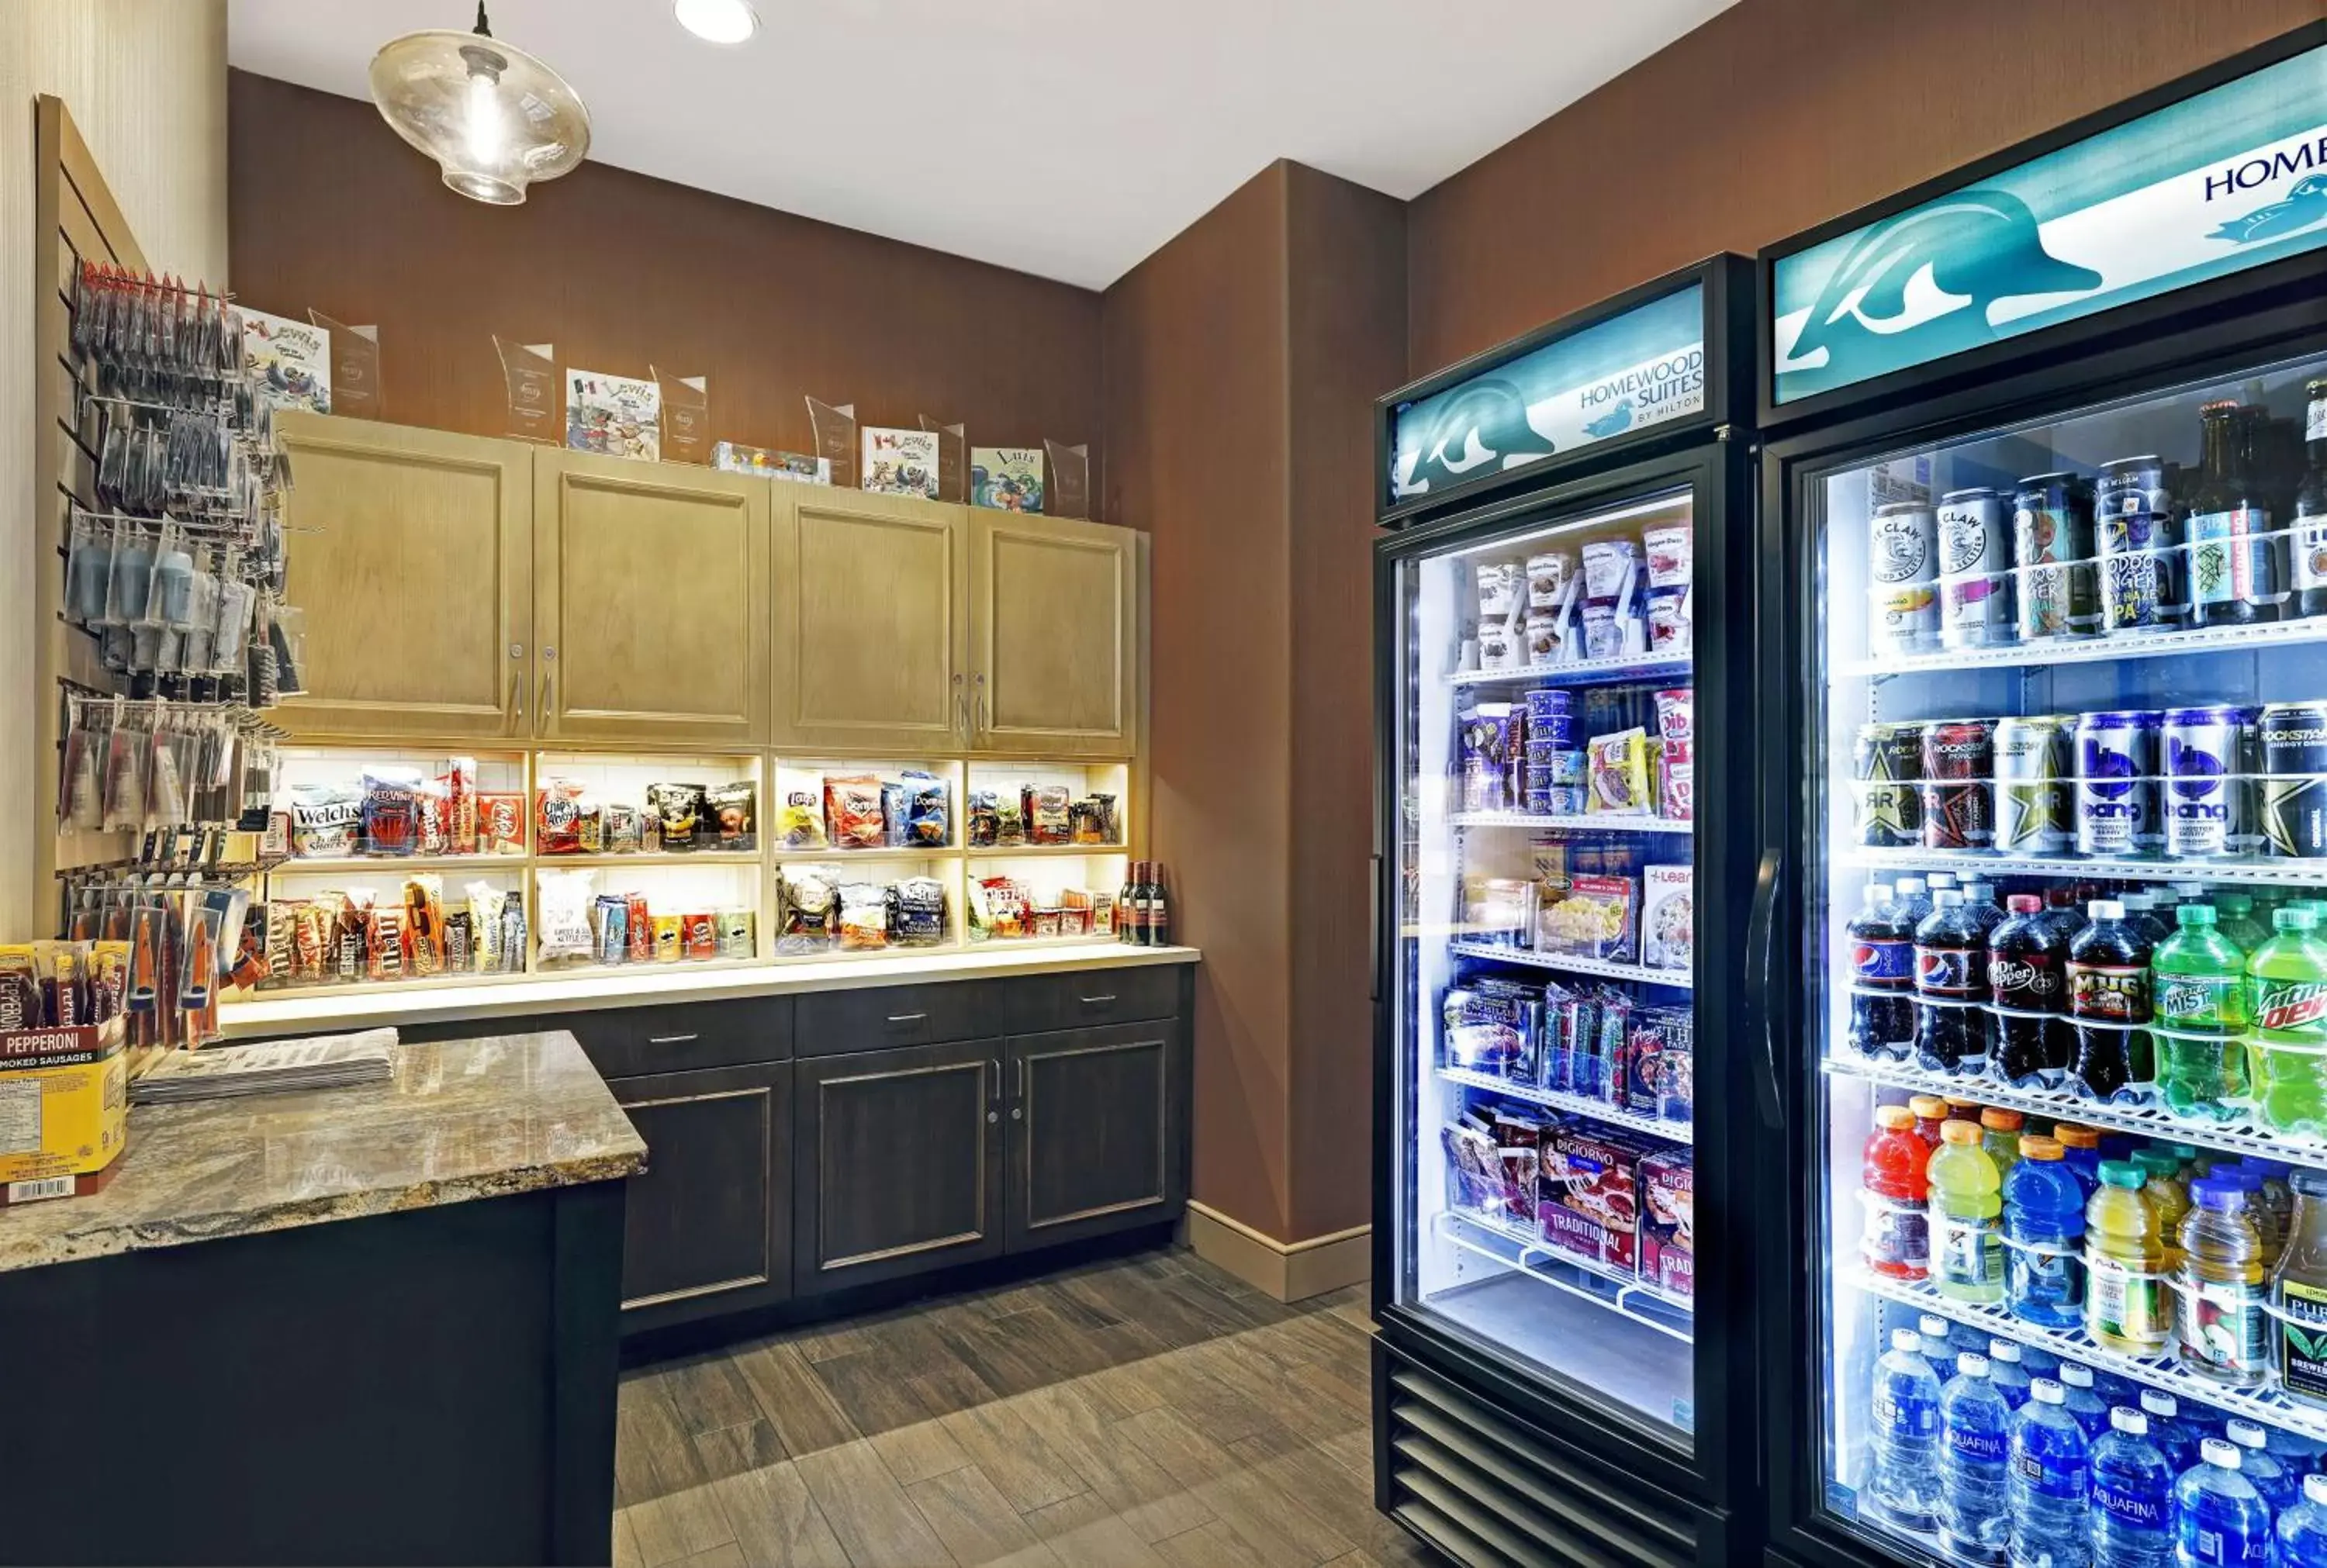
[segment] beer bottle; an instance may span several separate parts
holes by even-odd
[[[2207,403],[2201,409],[2202,467],[2188,529],[2193,623],[2201,627],[2253,623],[2270,619],[2271,606],[2261,599],[2270,585],[2257,580],[2257,570],[2269,572],[2270,540],[2256,537],[2267,531],[2267,523],[2245,490],[2244,420],[2235,400]]]
[[[2305,389],[2307,406],[2305,421],[2306,464],[2294,496],[2291,530],[2292,575],[2290,584],[2295,610],[2304,618],[2327,613],[2327,377],[2309,381]]]

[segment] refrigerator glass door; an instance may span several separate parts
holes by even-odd
[[[2099,1527],[2081,1446],[2045,1447],[2029,1380],[2053,1379],[2088,1443],[2109,1433],[2112,1407],[2137,1410],[2174,1475],[2197,1464],[2199,1438],[2238,1438],[2249,1479],[2279,1476],[2279,1507],[2327,1448],[2327,1179],[2305,1199],[2305,1170],[2327,1170],[2327,955],[2306,901],[2327,894],[2327,361],[2315,358],[1811,473],[1800,495],[1818,570],[1803,898],[1819,1225],[1825,1505],[1906,1555],[1998,1561],[2006,1537]],[[2149,1480],[2107,1493],[2123,1518],[2173,1525],[2172,1498]],[[1981,1432],[1977,1358],[2014,1411],[2001,1438]],[[1978,1490],[1996,1451],[2019,1491],[1993,1505]],[[2051,1522],[2023,1476],[2075,1498]]]
[[[1395,1152],[1399,1221],[1397,1301],[1435,1328],[1685,1451],[1693,1428],[1693,732],[1688,595],[1695,491],[1685,488],[1592,514],[1537,521],[1400,560],[1397,583],[1400,695],[1395,712],[1403,903],[1392,1037],[1403,1143]]]

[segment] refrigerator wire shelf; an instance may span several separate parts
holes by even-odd
[[[1457,1247],[1513,1269],[1533,1280],[1604,1308],[1684,1344],[1693,1344],[1693,1308],[1689,1298],[1671,1294],[1624,1270],[1549,1246],[1539,1235],[1497,1224],[1480,1216],[1451,1211],[1437,1215],[1434,1227],[1440,1237]],[[1613,1288],[1612,1292],[1596,1290],[1548,1271],[1564,1268]]]
[[[1881,1062],[1832,1055],[1821,1064],[1828,1073],[1856,1078],[1910,1091],[1959,1097],[2166,1141],[2217,1148],[2248,1155],[2327,1166],[2327,1139],[2270,1129],[2254,1119],[2250,1108],[2230,1122],[2201,1122],[2176,1116],[2163,1107],[2106,1105],[2082,1099],[2071,1092],[2018,1088],[1991,1078],[1933,1073],[1909,1063]]]
[[[2078,877],[2107,881],[2144,881],[2296,886],[2327,885],[2327,861],[2279,858],[2205,861],[2117,860],[2065,855],[2026,855],[1978,852],[1849,846],[1836,851],[1835,860],[1870,870]]]
[[[2104,1349],[2080,1331],[2051,1330],[2017,1318],[2003,1306],[1966,1302],[1945,1296],[1929,1284],[1897,1281],[1857,1266],[1849,1276],[1864,1291],[2092,1367],[2184,1399],[2295,1433],[2317,1442],[2327,1442],[2327,1412],[2299,1405],[2273,1391],[2231,1388],[2185,1369],[2173,1353],[2148,1358]]]
[[[1504,1095],[1512,1098],[1565,1111],[1602,1124],[1621,1127],[1674,1143],[1687,1143],[1694,1131],[1689,1122],[1669,1120],[1614,1106],[1594,1097],[1519,1083],[1486,1071],[1444,1066],[1436,1070],[1443,1081]]]
[[[1451,814],[1446,819],[1449,826],[1459,828],[1524,828],[1548,830],[1689,835],[1694,831],[1693,820],[1610,813],[1559,815],[1502,811],[1479,811]]]
[[[1518,669],[1456,671],[1446,677],[1446,684],[1453,688],[1519,684],[1565,686],[1656,680],[1689,677],[1693,667],[1692,656],[1684,653],[1668,658],[1627,655],[1547,666],[1530,666]]]
[[[2327,641],[2327,617],[2259,625],[2170,630],[2141,634],[2095,637],[2041,642],[2021,642],[1840,661],[1835,672],[1845,677],[1882,679],[1907,674],[1950,672],[1971,668],[2026,667],[2217,652],[2259,652],[2273,647]]]
[[[1598,959],[1483,942],[1456,940],[1445,944],[1447,953],[1466,957],[1507,962],[1535,968],[1686,989],[1693,988],[1693,975],[1687,970],[1656,968],[1632,963]]]

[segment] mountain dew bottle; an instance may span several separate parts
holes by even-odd
[[[2311,908],[2290,904],[2274,912],[2275,937],[2252,954],[2247,963],[2247,1010],[2251,1028],[2249,1057],[2255,1096],[2266,1123],[2276,1130],[2327,1136],[2327,946],[2316,937],[2317,916]]]
[[[2246,1031],[2245,975],[2248,954],[2217,930],[2217,910],[2204,903],[2184,903],[2176,910],[2177,930],[2156,948],[2153,960],[2153,1003],[2159,1081],[2164,1100],[2174,1115],[2202,1120],[2228,1120],[2238,1114],[2228,1102],[2247,1093],[2248,1071],[2240,1040]]]

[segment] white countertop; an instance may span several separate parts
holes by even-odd
[[[1187,947],[1144,947],[1095,941],[1086,945],[1016,949],[994,946],[923,954],[787,961],[701,968],[646,965],[511,980],[342,989],[320,988],[220,1004],[220,1029],[229,1040],[401,1023],[422,1023],[537,1015],[664,1002],[693,1002],[854,988],[1198,962],[1201,950]]]

